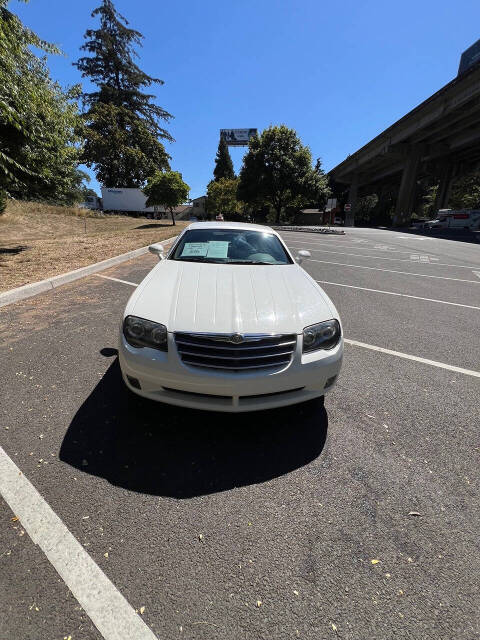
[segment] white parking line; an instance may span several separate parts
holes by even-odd
[[[328,242],[322,241],[315,242],[311,242],[301,239],[294,239],[290,241],[304,244],[308,244],[316,246],[323,245],[325,246],[336,247],[359,250],[372,250],[372,246],[360,246],[356,245],[352,246],[341,244],[336,244]],[[391,253],[412,254],[413,250],[405,250],[389,249],[388,252]],[[286,238],[284,239],[288,247],[290,245]]]
[[[410,260],[417,262],[424,263],[429,263],[432,261],[438,261],[439,259],[438,257],[434,257],[427,255],[412,254],[411,256],[410,254]]]
[[[400,352],[395,351],[349,339],[344,339],[344,342],[351,345],[356,346],[391,355],[405,359],[414,361],[462,374],[478,378],[480,378],[480,372],[459,367],[439,362]]]
[[[476,310],[480,310],[480,307],[458,303],[451,302],[437,299],[431,299],[423,297],[389,291],[379,290],[340,283],[318,280],[315,281],[319,283],[349,288],[378,293],[395,296],[404,297],[425,301],[472,309]]]
[[[318,252],[335,254],[346,255],[352,257],[370,258],[374,259],[392,261],[398,261],[411,263],[412,261],[419,262],[419,260],[396,258],[387,257],[383,256],[378,256],[358,254],[353,254],[344,252],[336,251],[331,251],[323,249],[312,249],[307,250]],[[432,266],[441,266],[463,268],[467,269],[472,270],[472,265],[458,265],[443,263],[439,263],[435,262]],[[295,247],[288,244],[289,248],[301,249],[306,247],[300,246]],[[432,260],[437,260],[439,259],[429,256],[425,256]]]
[[[428,278],[456,281],[471,283],[478,285],[480,285],[480,281],[469,280],[442,276],[405,272],[395,270],[391,270],[374,267],[359,265],[354,265],[345,263],[341,263],[314,259],[310,258],[309,261],[335,265],[345,267],[362,269],[373,270],[384,272],[394,273],[404,275]]]
[[[139,286],[137,285],[139,284],[128,281],[116,278],[103,275],[99,274],[94,274],[97,275],[99,277],[103,278],[129,285],[136,287]]]
[[[29,535],[33,542],[39,546],[105,640],[158,640],[154,634],[76,539],[39,493],[0,446],[0,493]]]
[[[392,247],[388,245],[380,244],[376,244],[375,246],[374,244],[374,249],[382,250],[387,251],[395,251],[394,247]]]
[[[437,299],[431,299],[423,297],[406,294],[363,287],[339,283],[320,280],[316,280],[318,283],[344,287],[349,288],[378,293],[395,296],[404,297],[425,301],[466,308],[477,310],[480,310],[480,307],[476,306],[468,305],[460,303],[456,303]]]
[[[422,241],[431,240],[435,240],[436,238],[421,236],[417,236],[412,234],[412,235],[401,237],[396,238],[396,239],[403,240],[417,240]]]

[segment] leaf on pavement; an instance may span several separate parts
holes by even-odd
[[[139,610],[139,612],[142,616],[145,610],[145,606],[141,606]]]
[[[374,565],[378,564],[381,561],[378,559],[371,559],[371,564]]]
[[[421,516],[421,513],[420,513],[416,511],[411,511],[407,514],[410,516]]]
[[[15,522],[19,520],[19,517],[17,516],[15,516],[11,518],[11,522]]]

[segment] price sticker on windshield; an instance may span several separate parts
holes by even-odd
[[[229,241],[208,241],[208,249],[206,257],[211,258],[227,258],[228,249]]]
[[[196,256],[201,257],[205,257],[207,253],[209,244],[208,242],[202,243],[198,242],[196,243],[185,243],[182,252],[181,257],[185,256],[187,257]]]

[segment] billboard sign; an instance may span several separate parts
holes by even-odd
[[[458,75],[460,75],[476,63],[480,61],[480,40],[478,40],[475,43],[462,53],[459,66]]]
[[[257,128],[249,128],[245,129],[220,129],[220,137],[226,140],[228,146],[247,146],[249,142],[250,138],[254,137],[257,133]]]

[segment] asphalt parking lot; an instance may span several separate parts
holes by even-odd
[[[303,267],[326,289],[341,314],[347,341],[339,383],[322,406],[317,402],[255,414],[210,414],[128,399],[123,390],[115,351],[119,321],[128,296],[156,262],[148,255],[0,310],[0,352],[3,382],[0,409],[0,444],[15,467],[4,461],[2,485],[28,499],[32,512],[51,506],[35,525],[34,541],[8,504],[0,499],[0,640],[121,639],[122,620],[129,619],[135,638],[210,640],[309,639],[480,639],[479,469],[480,379],[480,247],[473,244],[379,230],[349,229],[344,237],[284,232],[287,245],[313,253]],[[56,540],[51,531],[76,554],[73,563],[54,557]],[[103,620],[102,633],[95,628],[104,607],[112,607],[118,622]],[[68,587],[77,568],[82,574],[74,597]],[[60,577],[51,559],[65,566]],[[38,497],[23,483],[28,478]]]

